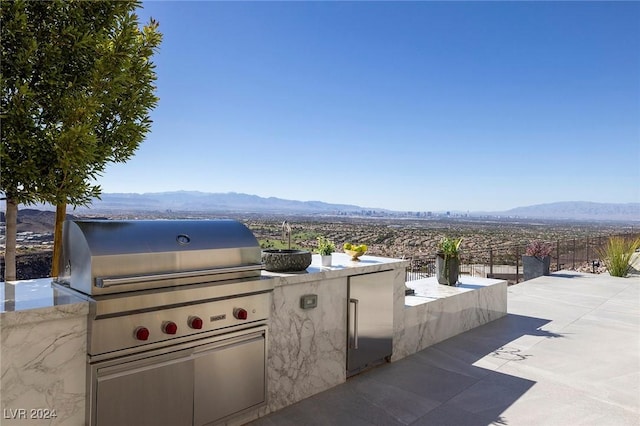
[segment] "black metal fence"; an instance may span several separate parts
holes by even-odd
[[[461,250],[460,261],[460,273],[480,277],[506,279],[511,284],[523,281],[522,256],[526,250],[527,243],[521,243],[498,248],[489,247],[485,249]],[[626,238],[640,238],[640,233],[628,233],[626,234],[604,235],[593,237],[548,241],[544,242],[552,247],[550,271],[573,270],[596,272],[600,262],[600,252],[608,242],[609,238],[615,236]],[[433,255],[422,255],[412,257],[406,272],[406,282],[428,277],[435,276],[435,259]]]

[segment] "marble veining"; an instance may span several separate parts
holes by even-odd
[[[424,279],[407,283],[408,287],[416,289],[416,296],[406,296],[402,314],[397,314],[394,326],[394,347],[393,360],[397,360],[458,334],[507,315],[507,281],[480,278],[468,276],[460,276],[461,283],[456,287],[439,285],[434,277]]]
[[[350,257],[341,253],[334,253],[332,267],[320,267],[320,256],[314,255],[312,264],[304,274],[265,274],[274,278],[273,306],[270,322],[268,369],[268,383],[269,401],[267,409],[262,411],[260,415],[277,410],[342,383],[346,381],[347,319],[348,276],[392,270],[394,293],[394,316],[397,307],[403,308],[406,261],[402,260],[363,256],[361,262],[352,262]],[[300,308],[300,297],[307,294],[318,294],[318,308],[306,309]]]
[[[55,410],[56,417],[49,421],[31,424],[62,424],[79,425],[84,423],[85,405],[86,334],[87,328],[85,315],[37,323],[15,324],[7,326],[3,320],[0,332],[1,346],[0,350],[1,368],[0,390],[2,411],[25,409],[28,414],[33,409]],[[4,418],[1,424],[29,424],[26,420]]]
[[[2,414],[2,425],[46,424],[51,425],[82,425],[85,420],[87,315],[89,311],[89,303],[84,299],[75,296],[64,289],[53,285],[50,278],[0,283],[0,373],[0,406]],[[33,419],[32,415],[49,415],[50,419]]]
[[[269,411],[274,411],[341,383],[346,380],[346,298],[347,292],[346,279],[338,278],[293,286],[279,287],[274,288],[272,311],[269,323],[270,331],[269,340],[268,375]],[[318,307],[310,309],[301,309],[300,304],[300,297],[307,294],[318,294]]]

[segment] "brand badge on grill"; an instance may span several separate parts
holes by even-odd
[[[184,234],[181,234],[176,237],[177,242],[181,245],[185,245],[189,244],[191,240],[189,236]]]
[[[220,315],[211,316],[210,318],[211,323],[212,322],[226,319],[226,314],[222,314]]]

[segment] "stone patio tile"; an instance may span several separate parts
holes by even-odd
[[[258,425],[409,425],[477,426],[481,425],[554,426],[576,425],[597,426],[636,426],[640,424],[640,276],[625,279],[608,276],[562,272],[509,287],[507,316],[439,343],[404,359],[364,372],[341,385],[257,421]]]

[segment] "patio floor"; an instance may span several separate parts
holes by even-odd
[[[450,425],[455,426],[474,425],[640,425],[640,275],[624,278],[561,271],[557,273],[508,287],[508,316],[440,343],[399,361],[365,372],[336,387],[253,422],[253,426],[288,425]]]

